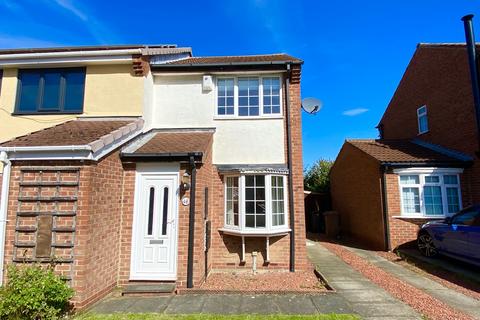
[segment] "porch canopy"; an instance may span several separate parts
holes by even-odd
[[[195,162],[200,163],[203,161],[203,157],[209,152],[213,139],[214,129],[154,129],[140,136],[127,145],[121,152],[121,157],[123,161],[140,162],[178,161],[188,161],[192,156]]]

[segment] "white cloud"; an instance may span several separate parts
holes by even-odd
[[[356,116],[365,113],[369,111],[369,109],[365,108],[355,108],[353,109],[345,110],[345,111],[341,113],[346,116]]]
[[[70,1],[66,0],[54,0],[56,3],[58,5],[69,11],[80,19],[84,21],[87,21],[88,19],[87,15],[79,9],[73,5]]]
[[[117,35],[108,28],[98,19],[84,8],[82,8],[68,0],[51,0],[47,2],[60,8],[68,12],[83,22],[85,27],[94,38],[100,43],[110,43],[118,42]]]

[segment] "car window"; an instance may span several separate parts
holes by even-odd
[[[475,208],[476,209],[471,208],[473,209],[468,209],[458,214],[452,218],[452,224],[463,225],[470,226],[479,225],[480,216],[480,212]]]

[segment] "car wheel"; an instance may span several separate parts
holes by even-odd
[[[432,238],[428,233],[424,232],[419,235],[417,240],[417,244],[418,248],[422,255],[426,256],[427,257],[433,257],[437,255],[437,253],[438,253]]]

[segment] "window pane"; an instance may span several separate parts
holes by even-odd
[[[166,235],[167,233],[167,224],[168,210],[168,206],[169,188],[167,187],[164,188],[163,203],[162,222],[162,235]]]
[[[263,102],[264,108],[263,112],[266,114],[279,113],[280,111],[280,102],[279,104],[280,98],[279,93],[280,79],[277,77],[273,78],[263,78]]]
[[[419,116],[418,120],[419,124],[419,132],[422,133],[428,131],[428,124],[427,115],[425,114],[426,115]]]
[[[460,207],[459,208],[459,203],[458,188],[454,187],[447,187],[446,190],[447,195],[448,213],[454,213],[459,211]]]
[[[439,176],[425,176],[425,183],[439,183],[440,181],[440,180]]]
[[[234,114],[234,81],[231,77],[230,79],[218,79],[217,84],[217,101],[218,105],[217,114],[222,115],[228,114],[229,115]]]
[[[60,72],[45,72],[43,79],[44,83],[43,92],[43,100],[41,106],[41,110],[60,110],[60,86],[61,76]]]
[[[400,177],[400,183],[403,184],[419,184],[419,176],[417,175],[403,175],[401,176]]]
[[[150,188],[149,197],[149,202],[147,230],[147,235],[152,235],[153,231],[153,226],[154,210],[155,192],[155,188],[153,187]]]
[[[245,191],[245,199],[248,200],[255,200],[254,190],[256,189],[252,188],[246,188]]]
[[[31,72],[25,72],[19,71],[19,82],[21,86],[19,99],[18,106],[18,111],[23,112],[33,111],[37,111],[39,92],[40,73]]]
[[[238,78],[239,98],[239,116],[255,116],[259,115],[259,103],[258,99],[259,91],[259,78]]]
[[[472,208],[468,209],[465,209],[462,213],[457,215],[453,218],[452,223],[453,224],[472,226],[479,226],[480,224],[480,212],[476,210],[478,209]]]
[[[246,217],[245,223],[246,227],[255,227],[255,216],[253,215],[246,215],[245,219]]]
[[[441,191],[441,187],[439,186],[425,186],[424,189],[425,211],[425,215],[442,215],[443,213],[442,198]]]
[[[445,175],[444,178],[444,183],[447,184],[458,184],[458,180],[457,175]]]
[[[257,215],[256,218],[256,227],[265,227],[265,215]]]
[[[419,189],[417,188],[409,188],[404,187],[402,190],[403,212],[408,213],[420,213],[420,208]]]
[[[255,176],[251,176],[252,175],[248,176],[245,176],[245,183],[247,187],[253,187],[254,185]]]
[[[272,226],[284,225],[284,209],[283,186],[283,181],[284,177],[280,176],[271,176],[272,195]]]
[[[229,225],[238,226],[238,212],[239,214],[238,207],[238,177],[227,177],[226,180],[226,224]]]

